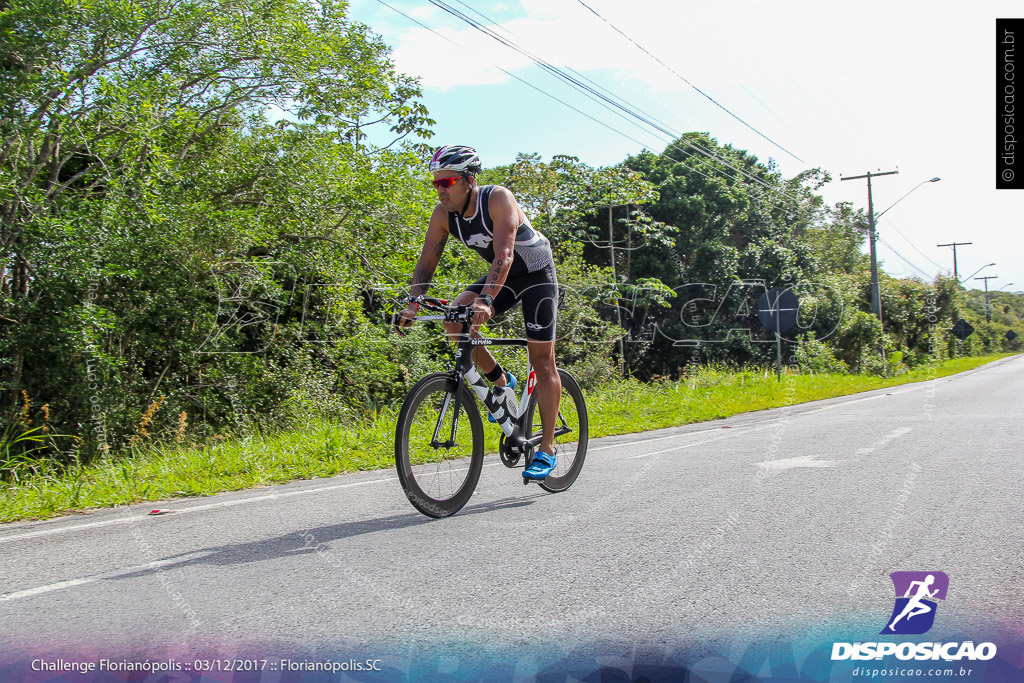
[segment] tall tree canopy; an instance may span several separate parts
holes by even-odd
[[[388,126],[397,140],[412,132],[427,136],[430,122],[414,81],[394,71],[384,44],[364,26],[345,19],[345,2],[301,0],[9,0],[0,4],[0,377],[8,405],[24,391],[49,406],[66,431],[113,443],[134,429],[141,414],[166,392],[174,409],[198,413],[214,425],[231,423],[249,407],[272,413],[289,399],[289,377],[309,376],[308,366],[325,353],[325,345],[300,350],[290,342],[338,331],[313,330],[312,318],[352,322],[354,293],[393,271],[385,262],[413,258],[400,236],[427,200],[427,186],[410,171],[415,161],[408,152],[365,149],[361,144],[368,126]],[[310,306],[319,306],[331,315],[310,316]]]

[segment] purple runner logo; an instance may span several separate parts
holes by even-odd
[[[925,633],[933,626],[938,600],[945,600],[950,578],[942,571],[898,571],[890,574],[895,590],[895,604],[887,626],[879,633],[912,635]]]

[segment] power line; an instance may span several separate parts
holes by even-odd
[[[807,163],[799,157],[755,128],[698,87],[676,71],[613,24],[582,0],[577,0],[580,4],[604,22],[611,28],[678,78],[714,104],[761,137],[779,149],[802,163]]]
[[[499,66],[492,65],[511,78],[544,95],[596,123],[640,145],[645,149],[649,148],[647,144],[600,120],[552,94]],[[462,47],[455,41],[420,21],[392,6],[383,0],[377,0],[378,3],[390,9],[408,20],[452,44],[458,47]]]
[[[474,29],[488,36],[509,48],[528,58],[543,70],[577,89],[589,92],[596,97],[634,117],[655,130],[670,136],[676,135],[673,131],[657,124],[644,114],[613,99],[584,84],[578,79],[557,68],[549,62],[537,56],[508,39],[503,37],[474,19],[441,0],[429,0],[432,4],[470,25]]]
[[[731,164],[728,160],[709,151],[687,140],[682,139],[679,133],[657,123],[647,114],[628,104],[623,104],[586,85],[545,60],[531,53],[508,39],[504,38],[467,15],[441,0],[429,0],[432,4],[468,24],[472,27],[531,60],[544,71],[567,83],[579,91],[587,92],[642,122],[646,125],[676,141],[694,148],[773,193],[781,195],[796,203],[797,199],[738,167]]]
[[[877,237],[878,241],[884,245],[895,255],[902,260],[912,268],[923,275],[925,278],[932,279],[933,275],[928,273],[913,263],[899,252],[890,244],[880,237]]]
[[[738,168],[722,157],[690,140],[682,139],[680,135],[668,129],[666,124],[664,129],[658,126],[653,126],[656,130],[660,130],[669,139],[661,138],[663,142],[670,143],[668,148],[660,155],[677,165],[684,165],[684,161],[674,158],[669,152],[674,144],[682,144],[740,174],[767,190],[771,197],[781,195],[798,204],[797,199]],[[644,150],[659,154],[645,143],[617,128],[581,110],[575,106],[501,67],[492,63],[494,67],[511,78],[542,94],[607,129],[639,145]],[[610,105],[631,115],[636,116],[631,110],[629,104],[606,89],[602,88],[609,96],[603,97],[592,89],[582,85],[572,79],[559,77],[560,70],[552,66],[544,70],[564,81],[568,80],[573,87],[589,98],[620,117],[629,120],[621,114],[611,109]],[[432,0],[432,4],[465,21],[478,30],[525,56],[538,64],[542,61],[510,42],[502,39],[456,10]],[[377,2],[431,33],[458,47],[462,47],[458,42],[382,0]],[[712,167],[712,172],[722,176],[733,182],[743,182],[741,178],[730,175],[722,169]],[[693,166],[686,166],[687,171],[713,181],[712,177]],[[497,23],[474,9],[473,11],[491,23]],[[638,126],[647,133],[657,138],[658,134]],[[613,97],[623,101],[620,104],[608,98]],[[637,125],[634,121],[630,121],[631,125]],[[589,81],[586,76],[579,76]]]
[[[802,140],[806,142],[800,132],[794,129],[754,93],[744,85],[740,83],[740,87],[754,100],[792,133]]]
[[[612,99],[583,84],[578,80],[569,76],[548,62],[534,55],[510,40],[503,39],[490,29],[443,2],[431,0],[432,4],[467,23],[475,29],[528,58],[548,73],[568,83],[572,87],[607,109],[611,106],[634,117],[668,137],[662,140],[667,143],[680,142],[697,150],[701,153],[748,178],[753,182],[759,184],[772,193],[780,193],[794,202],[799,202],[795,198],[772,187],[760,179],[731,164],[723,157],[717,155],[692,141],[680,140],[681,135],[664,124],[660,126],[651,122],[657,120],[645,113],[635,109],[625,100],[604,89]],[[644,149],[648,149],[647,145],[606,124],[601,123],[606,127],[641,145]],[[456,0],[493,25],[499,25],[494,20],[458,0]],[[539,89],[520,78],[513,77],[535,89]],[[706,178],[711,178],[691,167],[693,171]],[[580,111],[561,100],[557,100],[578,112]],[[682,163],[667,154],[674,163]],[[730,177],[735,182],[741,182],[738,178]],[[499,67],[505,73],[511,75],[508,71]],[[509,34],[508,30],[501,28],[505,33]],[[588,115],[591,120],[596,120]],[[421,22],[415,22],[422,26]]]
[[[607,123],[596,118],[552,94],[499,66],[491,64],[496,68],[515,80],[565,106],[575,112],[639,145],[642,150],[649,151],[653,154],[658,154],[649,145],[614,127]],[[377,0],[378,3],[397,13],[413,23],[443,39],[457,47],[461,47],[458,43],[429,26],[412,17],[382,0]],[[714,180],[712,177],[693,167],[688,167],[689,170],[709,180]],[[666,152],[662,155],[676,164],[683,165],[682,161],[675,159]],[[735,182],[735,178],[729,177]],[[636,125],[634,121],[630,124]],[[623,118],[622,114],[617,114]]]
[[[889,227],[907,242],[912,248],[933,265],[938,268],[940,272],[945,270],[945,267],[935,261],[922,251],[908,238],[894,225],[890,218],[889,223]]]
[[[454,0],[460,5],[466,8],[485,21],[495,26],[510,38],[516,37],[515,34],[506,27],[462,0]],[[576,76],[584,80],[611,97],[628,106],[628,103],[620,97],[605,87],[573,68],[566,65],[565,68]],[[669,125],[651,115],[649,115],[652,120],[668,129]],[[623,114],[619,113],[619,117],[628,120]],[[633,125],[637,125],[635,122],[629,121]],[[607,109],[608,105],[601,103]]]
[[[964,243],[952,242],[954,243],[940,244],[936,246],[941,247],[952,247],[953,251],[954,266],[953,270],[954,276],[957,280],[959,282],[958,270],[957,265],[957,259],[956,248],[959,246],[971,245],[974,244],[970,242]]]
[[[619,101],[615,104],[618,109],[612,107],[606,98],[598,99],[593,92],[577,89],[581,94],[602,107],[646,133],[651,134],[649,130],[644,129],[640,124],[630,118],[620,111],[625,106],[629,106],[621,98],[583,74],[570,67],[565,67],[577,77],[588,82],[605,93],[610,97]],[[498,29],[508,37],[508,43],[501,42],[511,49],[518,51],[525,56],[536,61],[532,56],[518,49],[511,40],[516,36],[504,26],[461,0],[454,0]],[[464,16],[457,16],[475,28],[478,28]],[[652,120],[667,128],[668,125],[651,116]],[[483,31],[491,37],[497,39],[489,30]],[[506,74],[510,72],[497,66]],[[526,83],[521,78],[517,80]]]

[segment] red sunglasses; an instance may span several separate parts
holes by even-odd
[[[444,188],[448,188],[454,186],[457,181],[461,179],[461,176],[457,176],[455,177],[439,178],[433,180],[433,184],[437,189]]]

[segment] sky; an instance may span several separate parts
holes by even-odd
[[[1023,16],[1020,3],[997,0],[945,5],[920,0],[841,2],[736,0],[694,3],[683,0],[468,0],[447,2],[540,58],[600,85],[675,133],[706,131],[719,141],[775,163],[787,179],[809,168],[825,168],[834,179],[819,191],[830,204],[846,200],[865,210],[869,204],[866,179],[842,181],[842,177],[898,170],[898,174],[871,179],[879,237],[878,252],[882,269],[893,276],[929,279],[953,272],[953,250],[937,244],[971,242],[956,249],[960,279],[987,276],[990,290],[1024,291],[1024,190],[996,190],[996,17]],[[510,163],[518,153],[538,153],[545,161],[557,154],[570,154],[593,166],[612,165],[646,148],[660,153],[672,138],[608,110],[542,71],[532,61],[424,0],[371,0],[351,0],[350,17],[369,25],[393,50],[391,57],[400,71],[420,78],[427,107],[437,122],[431,144],[468,144],[477,148],[486,167]],[[984,282],[968,279],[964,286],[982,289]]]

